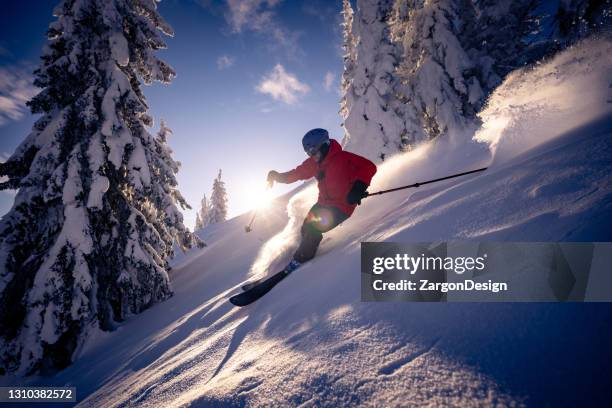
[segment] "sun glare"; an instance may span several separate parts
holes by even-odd
[[[272,199],[272,192],[270,188],[265,184],[259,185],[254,186],[249,195],[253,200],[253,208],[263,208],[267,207],[270,203]]]

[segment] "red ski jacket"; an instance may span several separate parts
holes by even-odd
[[[332,139],[329,151],[321,163],[316,162],[313,158],[309,158],[293,170],[281,174],[282,182],[292,183],[298,180],[306,180],[312,177],[317,177],[319,193],[318,204],[336,207],[349,216],[354,212],[356,206],[347,203],[347,196],[355,181],[359,180],[369,185],[377,170],[376,165],[369,160],[363,157],[350,152],[344,151],[338,142]]]

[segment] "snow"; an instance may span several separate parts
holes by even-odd
[[[127,40],[125,38],[122,33],[116,32],[109,36],[109,44],[111,51],[111,57],[116,61],[118,65],[123,66],[127,66],[129,61],[129,52]]]
[[[107,69],[107,74],[111,83],[104,95],[102,102],[102,113],[104,117],[101,132],[103,136],[111,137],[115,133],[115,129],[120,127],[120,122],[117,116],[116,108],[120,104],[120,100],[127,93],[133,93],[127,77],[120,69],[115,66],[109,66]],[[122,152],[125,144],[119,143],[118,149]],[[120,159],[118,164],[113,162],[117,168],[120,163]],[[124,139],[120,137],[119,140],[121,141]],[[115,153],[116,157],[120,153]],[[128,132],[124,129],[123,133]],[[121,137],[122,131],[119,131]]]
[[[495,161],[499,162],[515,156],[570,130],[580,126],[610,112],[610,106],[605,103],[609,92],[606,84],[612,75],[612,41],[588,40],[570,50],[556,56],[550,63],[525,70],[519,70],[509,75],[503,85],[498,87],[487,106],[480,114],[484,124],[483,128],[476,136],[476,140],[489,142],[495,151]],[[539,137],[531,137],[535,132]],[[592,84],[600,84],[599,88]]]
[[[132,178],[132,181],[135,187],[139,189],[150,186],[151,179],[145,151],[139,138],[134,138],[133,143],[134,149],[131,154],[129,159],[128,166],[131,170],[132,173],[136,172],[137,176]]]
[[[71,152],[68,167],[68,172],[63,189],[63,194],[62,198],[65,205],[73,205],[77,203],[77,196],[82,193],[82,187],[80,178],[78,173],[79,169],[78,156],[78,149],[76,148]]]
[[[55,343],[59,337],[59,332],[57,329],[57,324],[55,316],[56,310],[53,304],[46,308],[44,312],[45,316],[43,320],[43,324],[40,335],[42,340],[50,344]]]
[[[88,208],[94,208],[101,209],[103,204],[102,200],[104,195],[108,191],[110,184],[108,178],[100,175],[94,176],[88,198],[87,205]]]
[[[252,233],[243,232],[251,217],[250,213],[205,228],[200,235],[209,245],[176,259],[171,275],[175,296],[123,324],[118,330],[87,342],[77,362],[51,378],[29,378],[30,384],[68,385],[77,387],[80,406],[319,406],[494,405],[573,406],[604,401],[611,358],[610,304],[480,304],[360,303],[359,244],[363,241],[419,242],[454,239],[552,241],[610,241],[612,220],[612,115],[600,97],[610,62],[583,59],[610,58],[609,44],[596,42],[569,50],[540,68],[512,75],[491,98],[483,113],[484,127],[475,140],[455,138],[430,143],[385,161],[373,181],[370,192],[493,164],[486,172],[410,190],[367,199],[344,224],[326,235],[316,258],[291,275],[261,300],[246,308],[234,308],[227,300],[245,281],[271,264],[286,262],[304,214],[315,199],[315,186],[310,183],[275,201],[267,211],[259,214]],[[574,83],[582,86],[577,103],[564,102],[576,91]],[[23,383],[23,379],[2,378],[2,383]]]

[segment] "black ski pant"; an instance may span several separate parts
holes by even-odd
[[[349,217],[339,209],[331,206],[324,206],[316,203],[309,211],[301,228],[301,242],[293,257],[297,261],[301,263],[308,261],[314,257],[322,238],[322,234],[331,230],[346,220]]]

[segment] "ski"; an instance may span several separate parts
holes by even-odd
[[[248,287],[241,293],[233,296],[228,300],[236,306],[242,307],[251,304],[266,294],[275,286],[300,266],[301,265],[292,261],[289,265],[279,272],[266,279],[260,281],[256,281],[245,285],[243,287]]]
[[[247,283],[241,286],[242,291],[247,291],[265,281],[265,280],[271,278],[269,277],[263,277],[258,279],[257,279]],[[290,263],[282,270],[284,271],[288,269],[294,270],[301,265],[296,263]]]
[[[254,287],[265,280],[267,278],[261,278],[250,282],[249,282],[245,284],[241,287],[243,291],[247,291]]]

